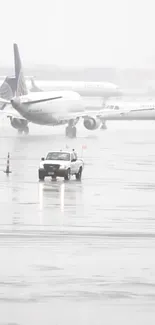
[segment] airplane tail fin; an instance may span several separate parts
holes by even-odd
[[[14,51],[14,63],[15,69],[16,87],[16,96],[28,95],[28,92],[24,75],[22,65],[20,56],[18,48],[18,46],[15,42],[13,45]]]
[[[14,77],[9,77],[7,76],[4,81],[0,87],[0,98],[8,100],[10,100],[15,96],[16,90],[16,78]],[[0,110],[3,110],[4,109],[6,105],[4,104],[0,104]]]
[[[30,90],[32,92],[41,92],[42,90],[36,85],[33,77],[31,77],[31,84],[32,86]]]

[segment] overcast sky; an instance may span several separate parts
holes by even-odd
[[[25,65],[32,64],[55,64],[63,66],[111,66],[124,67],[155,66],[155,1],[151,0],[56,0],[6,0],[1,2],[0,8],[1,12],[0,19],[1,40],[0,65],[5,64],[13,65],[12,48],[12,43],[17,42],[20,50],[21,56]]]

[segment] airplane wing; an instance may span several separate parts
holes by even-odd
[[[9,107],[8,106],[12,107],[10,100],[5,100],[7,99],[0,98],[0,113],[1,117],[2,115],[7,117],[14,118],[22,120],[27,120],[22,116],[17,112],[17,111],[12,108],[8,109],[6,107],[5,111],[4,108],[5,106]]]
[[[148,108],[150,107],[146,108],[141,107],[139,108],[135,108],[135,109],[133,108],[121,109],[117,111],[113,110],[106,109],[102,110],[98,113],[98,115],[100,118],[104,118],[108,120],[109,119],[113,119],[117,118],[118,119],[120,117],[127,116],[129,113],[132,117],[132,114],[139,112],[143,112],[146,111],[144,112],[154,111],[155,109],[154,107]]]
[[[64,114],[61,115],[61,119],[63,120],[67,120],[68,121],[72,119],[82,118],[86,118],[90,117],[97,118],[99,114],[99,111],[85,111],[83,112],[79,111],[81,112],[72,112]]]
[[[14,118],[22,120],[27,120],[25,118],[21,116],[18,112],[13,109],[8,109],[0,111],[0,116],[4,116],[2,117],[6,116],[4,117]]]
[[[1,98],[0,99],[0,104],[10,104],[10,100],[5,99]]]

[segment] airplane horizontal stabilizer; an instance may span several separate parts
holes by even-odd
[[[32,100],[21,103],[24,105],[25,103],[26,105],[29,104],[35,104],[45,102],[54,100],[64,98],[61,96],[57,96],[59,97],[52,97],[44,99]]]
[[[0,98],[0,103],[5,104],[10,104],[10,100],[5,100],[7,99]]]

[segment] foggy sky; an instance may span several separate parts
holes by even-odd
[[[60,0],[46,0],[42,1],[34,0],[6,0],[1,2],[0,28],[1,32],[1,42],[0,65],[13,65],[13,56],[12,43],[17,41],[22,58],[25,65],[44,64],[55,64],[63,66],[96,66],[131,67],[155,67],[155,44],[154,35],[155,27],[154,10],[154,0]]]

